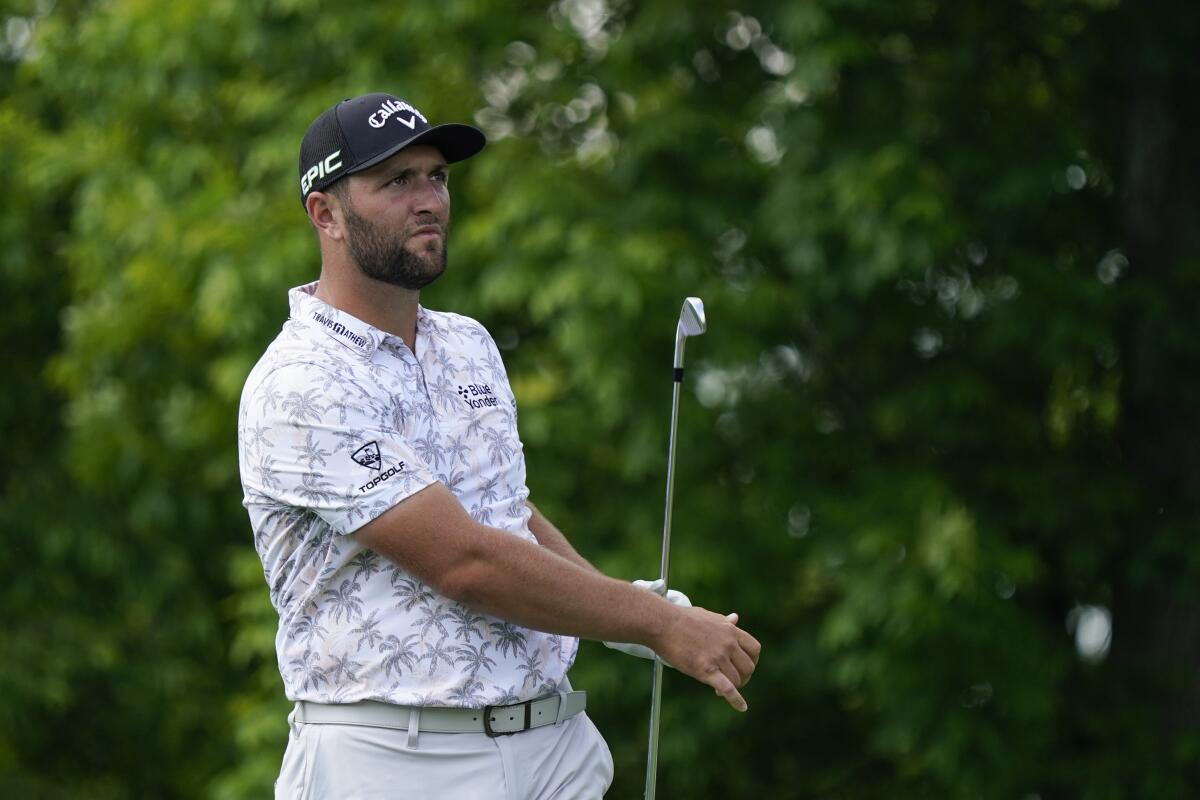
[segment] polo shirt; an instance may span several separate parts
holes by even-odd
[[[402,340],[316,299],[316,282],[289,291],[290,317],[249,375],[241,396],[238,430],[240,472],[255,545],[279,622],[276,640],[278,664],[288,699],[330,703],[376,700],[406,705],[470,707],[517,702],[555,692],[575,659],[579,640],[524,628],[464,606],[434,590],[390,560],[363,546],[350,534],[401,501],[437,480],[449,488],[475,520],[533,543],[522,445],[517,432],[516,402],[496,345],[482,325],[468,317],[418,307],[414,353]]]

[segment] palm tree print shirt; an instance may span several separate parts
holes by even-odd
[[[455,603],[348,535],[397,503],[437,480],[446,485],[476,520],[532,542],[524,460],[516,423],[516,404],[497,347],[481,324],[464,316],[418,308],[415,355],[402,341],[316,299],[314,283],[290,291],[290,318],[249,375],[240,401],[238,435],[244,499],[272,602],[280,618],[276,641],[278,663],[288,699],[338,704],[370,699],[400,704],[467,707],[513,703],[557,691],[576,655],[578,639],[522,628]]]

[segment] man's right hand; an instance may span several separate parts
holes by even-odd
[[[748,705],[738,690],[747,683],[755,669],[760,655],[761,645],[754,637],[737,626],[738,617],[736,613],[725,616],[697,607],[671,606],[673,613],[653,649],[664,661],[668,661],[678,670],[711,687],[736,710],[743,712],[747,710]]]

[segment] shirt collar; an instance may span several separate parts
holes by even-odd
[[[289,290],[290,317],[294,320],[309,327],[320,330],[338,342],[365,357],[369,358],[389,334],[329,305],[314,296],[319,282],[308,283]]]

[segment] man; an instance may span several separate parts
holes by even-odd
[[[728,618],[601,575],[529,501],[514,398],[497,348],[481,324],[458,314],[430,311],[419,304],[419,292],[445,270],[450,202],[447,165],[477,154],[485,144],[483,133],[465,124],[431,126],[416,108],[388,94],[370,94],[337,104],[314,120],[300,145],[300,198],[320,244],[320,281],[290,291],[291,316],[246,381],[239,414],[240,465],[247,506],[273,604],[281,617],[275,645],[287,695],[297,705],[276,793],[278,798],[597,798],[613,778],[611,755],[566,679],[581,637],[642,645],[745,711],[741,688],[756,667],[760,644]]]

